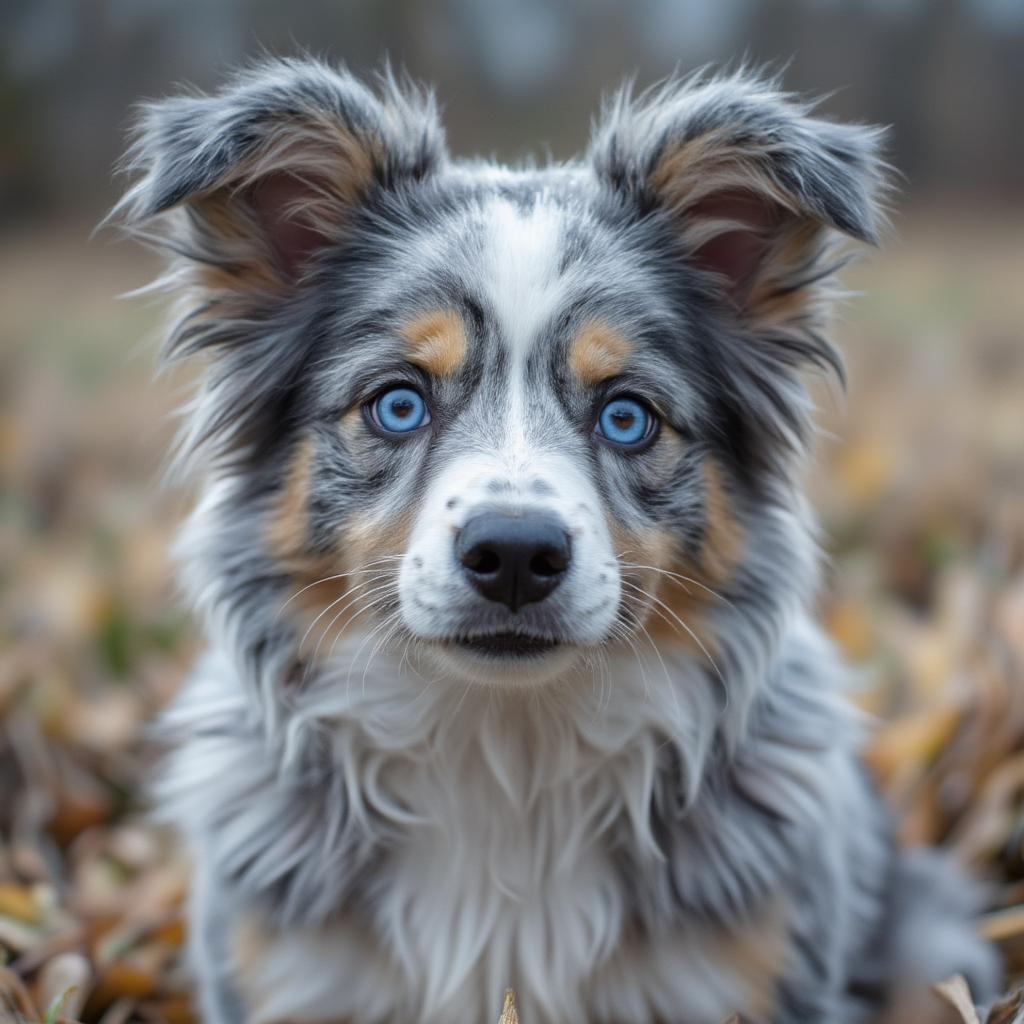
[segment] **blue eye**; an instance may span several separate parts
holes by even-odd
[[[637,445],[649,436],[654,426],[654,417],[646,407],[637,400],[629,398],[617,398],[608,402],[601,411],[596,429],[600,436],[614,444],[626,447]]]
[[[409,433],[430,422],[430,416],[424,399],[417,391],[407,387],[398,387],[387,391],[374,400],[371,407],[371,413],[375,422],[380,428],[389,433],[400,434]]]

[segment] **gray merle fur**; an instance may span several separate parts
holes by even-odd
[[[165,357],[205,359],[202,387],[185,414],[180,463],[199,478],[203,494],[178,546],[184,580],[211,647],[163,722],[173,749],[156,799],[196,854],[192,951],[206,1018],[215,1024],[268,1020],[441,1021],[486,1019],[505,984],[517,984],[525,1021],[714,1024],[737,1009],[753,1021],[804,1024],[866,1021],[905,987],[965,972],[982,998],[998,983],[996,958],[972,931],[979,896],[938,854],[897,850],[888,814],[856,758],[863,726],[841,697],[844,669],[809,614],[818,583],[814,530],[798,485],[813,427],[805,371],[842,369],[826,330],[841,237],[877,242],[887,178],[876,129],[830,123],[753,73],[677,78],[639,96],[622,89],[599,116],[587,154],[567,163],[515,171],[449,157],[432,96],[387,74],[375,93],[347,73],[310,60],[277,60],[245,70],[215,95],[170,99],[145,107],[125,167],[136,179],[112,217],[170,254],[164,285],[182,304]],[[468,596],[445,547],[471,509],[554,507],[574,528],[574,569],[555,600],[523,609],[514,624],[580,655],[565,670],[525,686],[435,659],[437,644],[511,628],[503,613]],[[297,575],[297,556],[365,577],[359,625],[309,652],[295,599],[320,585]],[[690,580],[715,595],[700,608],[700,638],[650,636],[672,587],[668,564],[699,573],[727,518],[738,549],[718,575]],[[464,350],[452,372],[431,374],[410,361],[403,333],[415,316],[441,309],[462,324]],[[624,392],[650,403],[661,423],[649,446],[626,455],[594,439],[601,403]],[[396,384],[420,389],[432,421],[407,441],[380,434],[369,410],[375,395]],[[628,342],[622,371],[595,384],[573,369],[574,344],[594,322]],[[760,988],[750,982],[743,937],[762,934],[777,958]],[[284,556],[271,538],[297,478],[305,486],[289,528],[301,550]],[[353,563],[355,543],[402,534],[405,546]],[[239,928],[262,928],[260,967],[246,968]],[[671,538],[673,561],[647,575],[656,537]]]

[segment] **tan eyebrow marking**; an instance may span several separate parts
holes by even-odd
[[[568,360],[571,371],[584,385],[593,386],[621,373],[632,350],[631,343],[610,325],[602,321],[592,320],[583,326],[571,343]]]
[[[468,343],[465,325],[460,315],[453,310],[437,309],[418,315],[401,329],[401,335],[406,344],[409,360],[431,375],[441,377],[449,376],[457,372],[466,358]]]

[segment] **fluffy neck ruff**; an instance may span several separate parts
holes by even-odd
[[[584,1019],[578,993],[636,936],[688,935],[698,921],[713,929],[740,930],[775,900],[814,836],[833,830],[855,730],[836,692],[840,675],[828,646],[804,614],[816,577],[806,518],[798,501],[767,507],[752,528],[750,550],[726,597],[709,611],[715,666],[682,644],[607,650],[607,659],[537,690],[508,691],[419,675],[400,658],[351,636],[323,670],[298,687],[281,687],[295,641],[278,616],[282,594],[270,587],[239,585],[253,565],[244,530],[219,529],[236,506],[229,485],[211,492],[185,535],[186,582],[221,646],[209,655],[164,721],[176,745],[158,795],[159,805],[221,877],[224,896],[286,933],[337,928],[355,920],[401,977],[401,989],[429,1019],[451,1019],[455,1007],[477,1007],[480,1018],[509,982],[534,995],[537,1021]],[[652,996],[647,987],[636,999],[636,1021],[649,1019]],[[237,575],[210,574],[228,555],[237,551]],[[410,1019],[411,1007],[391,1007],[392,1019]]]
[[[512,979],[541,1000],[537,1019],[577,1019],[580,1007],[559,1004],[576,990],[565,979],[586,979],[611,959],[630,933],[678,934],[697,921],[734,929],[764,910],[800,845],[833,817],[825,784],[849,750],[850,720],[820,672],[829,661],[813,628],[798,623],[790,633],[778,675],[754,709],[744,741],[729,755],[715,726],[724,709],[707,674],[685,659],[613,659],[602,672],[532,693],[508,693],[425,680],[385,655],[368,665],[340,663],[295,696],[284,728],[270,736],[225,656],[211,655],[165,719],[180,741],[161,786],[161,806],[219,870],[242,906],[257,905],[275,928],[331,928],[346,917],[365,921],[420,1003],[439,1011],[469,999],[482,1005]]]

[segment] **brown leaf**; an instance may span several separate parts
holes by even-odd
[[[151,1014],[154,1020],[159,1021],[163,1024],[195,1024],[197,1017],[193,1010],[191,999],[184,995],[175,995],[166,998],[140,1003],[138,1009],[141,1014]]]
[[[7,968],[0,967],[0,1020],[5,1020],[12,1016],[15,1021],[20,1016],[32,1021],[42,1018],[29,992],[20,978],[12,971]]]
[[[916,713],[896,720],[884,726],[873,740],[866,754],[868,761],[883,779],[889,779],[908,769],[926,765],[947,745],[963,715],[962,708],[952,703],[936,703]]]
[[[1006,842],[1019,815],[1018,801],[1024,790],[1024,752],[1005,761],[989,776],[952,838],[953,849],[963,863],[973,866],[981,866],[996,855]]]
[[[12,885],[0,885],[0,916],[9,917],[26,924],[38,924],[40,920],[40,908],[31,888]]]
[[[158,991],[158,979],[150,972],[137,967],[125,961],[117,961],[108,965],[102,972],[90,996],[87,1004],[91,1016],[98,1010],[104,1009],[119,999],[126,998],[134,1000],[153,996]]]
[[[1018,989],[1013,995],[995,1004],[990,1011],[985,1024],[1024,1024],[1024,989]]]
[[[25,977],[33,974],[50,959],[66,952],[76,951],[83,947],[88,932],[82,927],[76,925],[65,931],[59,932],[41,941],[13,962],[13,968],[21,976]]]
[[[992,912],[984,917],[981,922],[981,931],[984,937],[990,941],[998,943],[1024,937],[1024,905],[1016,905],[1003,910]]]

